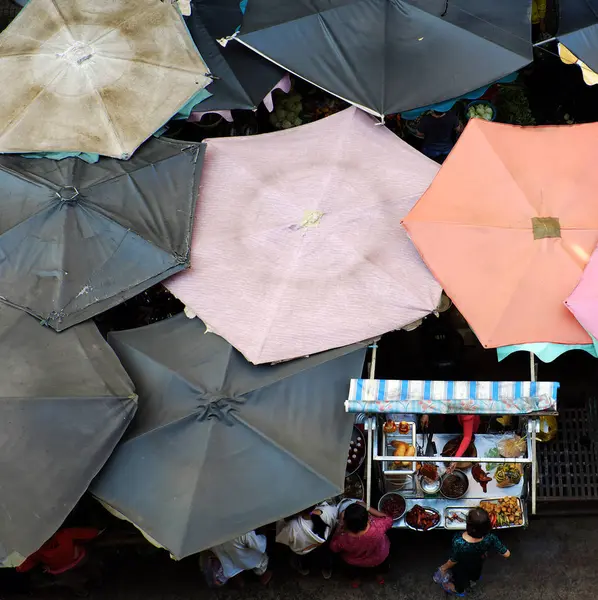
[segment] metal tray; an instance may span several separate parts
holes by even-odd
[[[521,523],[507,525],[497,526],[492,529],[494,530],[499,530],[525,526],[526,521],[525,517],[524,508],[520,497],[513,496],[511,497],[515,497],[518,503],[521,514]],[[481,502],[486,502],[496,504],[499,502],[500,498],[495,498],[491,499],[485,499],[479,501]]]
[[[361,453],[358,455],[357,462],[350,465],[348,463],[346,464],[345,475],[347,477],[352,475],[356,473],[360,469],[364,462],[367,454],[367,446],[365,438],[363,434],[360,429],[354,426],[352,432],[351,441],[355,443],[361,442]],[[349,451],[347,455],[348,458]]]
[[[454,521],[450,521],[447,516],[452,513],[458,513],[462,515],[465,520],[469,512],[473,507],[454,506],[444,508],[444,528],[452,530],[466,530],[466,522]]]
[[[425,533],[433,530],[437,528],[441,525],[442,521],[441,514],[437,510],[420,504],[420,506],[428,512],[432,512],[438,515],[438,522],[433,526],[427,529],[421,529],[413,527],[407,522],[406,518],[408,510],[404,513],[404,522],[406,527],[414,531]],[[411,510],[415,507],[411,507],[410,511]]]

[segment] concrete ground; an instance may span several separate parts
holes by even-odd
[[[228,586],[217,591],[208,590],[203,583],[194,557],[175,564],[161,552],[153,552],[143,557],[123,550],[107,564],[102,587],[92,592],[91,599],[96,600],[335,600],[395,599],[414,600],[443,599],[444,595],[431,580],[434,569],[446,559],[451,537],[447,532],[432,532],[425,534],[410,532],[394,532],[392,569],[384,586],[369,581],[356,590],[351,588],[348,580],[337,571],[331,581],[324,581],[317,572],[303,578],[288,568],[285,554],[275,551],[271,553],[274,578],[266,589],[248,577],[245,589],[239,590]],[[513,552],[510,560],[493,557],[487,561],[482,582],[470,596],[479,600],[566,600],[592,600],[598,597],[598,517],[535,520],[528,529],[508,532],[500,536]],[[68,600],[68,593],[57,590],[52,593],[34,594],[35,599],[58,598]],[[23,597],[0,588],[0,599],[17,600]]]

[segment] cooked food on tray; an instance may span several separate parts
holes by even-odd
[[[431,481],[436,481],[439,479],[438,466],[432,463],[423,463],[419,469],[420,475]]]
[[[512,435],[514,436],[507,437],[498,442],[497,446],[501,456],[508,458],[519,458],[525,453],[526,447],[525,439],[517,435]]]
[[[405,520],[408,525],[414,529],[425,531],[437,526],[440,521],[440,514],[434,509],[423,507],[419,505],[415,505],[411,510],[406,513]]]
[[[484,493],[487,493],[487,484],[493,479],[482,469],[481,464],[477,463],[472,466],[471,472],[475,481],[480,484]]]
[[[458,527],[458,526],[466,524],[467,516],[470,509],[464,508],[446,508],[445,511],[445,524],[448,526]]]
[[[494,500],[480,502],[480,507],[487,511],[490,517],[493,527],[502,527],[519,526],[523,525],[523,514],[521,504],[519,498],[512,496]]]
[[[402,441],[395,440],[390,443],[395,449],[392,456],[399,457],[404,457],[402,456],[410,457],[415,456],[415,447],[412,445]],[[413,463],[406,461],[395,461],[392,465],[394,469],[404,469],[410,467]]]
[[[379,504],[379,510],[391,517],[395,520],[400,518],[404,514],[406,505],[404,498],[399,494],[391,492],[382,497]]]

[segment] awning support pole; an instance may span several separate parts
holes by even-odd
[[[366,483],[366,504],[370,508],[371,496],[372,461],[373,449],[373,428],[375,420],[375,417],[366,418],[365,422],[367,429],[367,446]],[[374,342],[372,346],[371,345],[372,350],[369,374],[369,379],[371,380],[375,379],[375,374],[377,351],[377,342]]]
[[[532,418],[529,422],[531,431],[528,431],[531,435],[532,464],[531,485],[532,515],[536,515],[537,501],[537,493],[538,471],[536,445],[536,437],[538,421]],[[530,352],[530,381],[534,382],[537,380],[537,376],[535,356],[533,352]]]

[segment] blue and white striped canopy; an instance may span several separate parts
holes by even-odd
[[[560,385],[558,382],[544,382],[452,381],[383,380],[353,379],[350,385],[349,399],[345,402],[346,412],[387,413],[443,414],[525,414],[543,411],[555,411],[557,406],[557,392]]]

